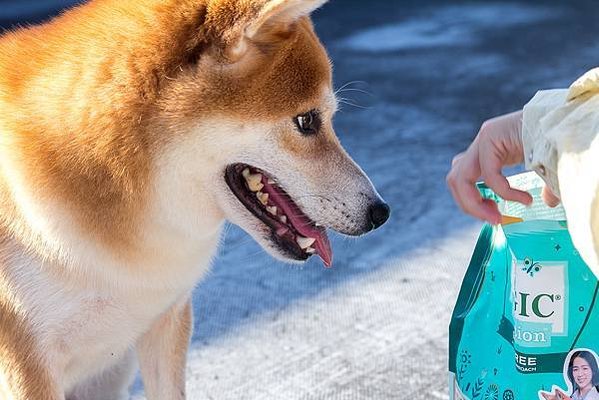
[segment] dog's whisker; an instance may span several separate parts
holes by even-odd
[[[343,104],[344,104],[358,108],[363,109],[370,109],[373,107],[368,107],[359,105],[352,102],[347,99],[340,99],[340,103]]]
[[[370,92],[363,90],[355,88],[344,88],[346,89],[339,90],[335,93],[337,93],[354,92],[362,93],[371,96],[373,96],[374,95]]]
[[[238,261],[242,262],[250,262],[255,260],[256,256],[259,256],[265,253],[263,250],[260,250],[255,252],[250,253],[245,256],[238,259]]]
[[[363,84],[367,84],[367,82],[358,80],[354,80],[356,81],[351,81],[346,83],[339,88],[335,91],[335,94],[339,93],[340,91],[354,84],[359,84],[359,83]]]

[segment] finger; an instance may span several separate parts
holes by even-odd
[[[528,192],[512,188],[507,180],[504,176],[500,175],[494,175],[489,178],[486,178],[485,180],[490,188],[504,200],[512,201],[521,203],[525,205],[529,205],[532,204],[533,200],[532,196]]]
[[[529,206],[533,200],[531,195],[525,191],[518,190],[511,187],[506,177],[501,174],[501,166],[498,161],[489,161],[481,163],[483,178],[488,187],[492,189],[495,193],[505,200],[518,202]]]
[[[452,165],[452,168],[458,163],[462,160],[466,153],[464,152],[457,154],[452,160],[451,167]]]
[[[456,202],[464,212],[471,215],[476,218],[495,224],[501,222],[501,216],[497,209],[495,202],[483,200],[474,182],[480,177],[480,168],[478,164],[478,157],[471,154],[467,151],[455,157],[453,166],[447,177],[447,183]]]
[[[460,153],[453,158],[451,170],[448,175],[448,183],[464,180],[471,182],[475,182],[480,178],[481,172],[480,170],[478,153],[474,151],[472,145],[467,151]]]
[[[499,224],[501,221],[501,216],[497,208],[497,205],[492,201],[481,197],[480,193],[472,183],[462,180],[456,184],[454,197],[458,197],[458,203],[463,211],[479,219],[487,221],[493,224]]]
[[[446,177],[446,183],[452,190],[452,194],[457,203],[461,200],[462,194],[458,188],[458,182],[463,181],[474,182],[480,177],[480,169],[477,164],[478,157],[470,155],[468,152],[464,152],[455,156],[452,162],[452,166]]]
[[[486,211],[485,212],[491,217],[486,220],[492,224],[496,225],[501,224],[503,218],[499,210],[498,204],[494,200],[488,199],[483,199],[482,204]]]
[[[545,203],[550,207],[555,207],[559,205],[561,201],[559,197],[557,197],[547,185],[543,189],[542,194],[542,198]]]

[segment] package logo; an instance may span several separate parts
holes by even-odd
[[[537,262],[535,262],[532,258],[528,257],[524,259],[522,270],[524,271],[532,277],[542,269],[542,267],[541,263]]]
[[[512,297],[514,324],[514,340],[516,344],[526,347],[550,347],[552,336],[560,336],[567,335],[567,322],[566,315],[567,305],[566,280],[567,262],[538,261],[529,256],[521,260],[513,259],[512,284],[513,291]]]

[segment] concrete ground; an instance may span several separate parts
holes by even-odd
[[[272,261],[245,233],[230,225],[211,274],[198,287],[194,295],[195,331],[189,356],[188,387],[191,399],[240,400],[272,400],[447,399],[447,330],[454,301],[480,225],[456,210],[443,181],[453,155],[466,148],[484,119],[520,108],[538,89],[564,87],[598,62],[597,7],[593,1],[496,1],[443,2],[439,1],[334,0],[315,15],[315,24],[335,64],[335,81],[345,102],[335,122],[342,143],[369,175],[394,210],[389,223],[378,231],[357,241],[334,236],[335,266],[327,271],[315,260],[300,268]],[[3,26],[32,17],[19,1],[0,1],[0,22]],[[133,399],[144,398],[139,382],[133,390]],[[56,1],[46,0],[44,4],[54,8]],[[45,15],[35,7],[35,18]]]

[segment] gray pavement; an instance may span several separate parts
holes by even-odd
[[[211,274],[195,290],[195,331],[189,356],[188,387],[191,399],[241,400],[394,399],[428,400],[448,398],[446,386],[447,329],[455,297],[480,225],[458,212],[445,188],[444,176],[454,153],[464,150],[485,118],[521,107],[540,88],[564,87],[598,62],[597,3],[590,1],[551,2],[547,1],[464,2],[334,0],[315,15],[316,27],[334,60],[336,87],[352,82],[340,95],[348,100],[335,122],[343,144],[370,176],[394,211],[388,224],[370,236],[355,240],[334,236],[335,266],[329,271],[313,260],[303,267],[285,265],[271,259],[244,232],[230,225]],[[3,22],[26,18],[21,10]],[[132,398],[144,398],[138,382]]]

